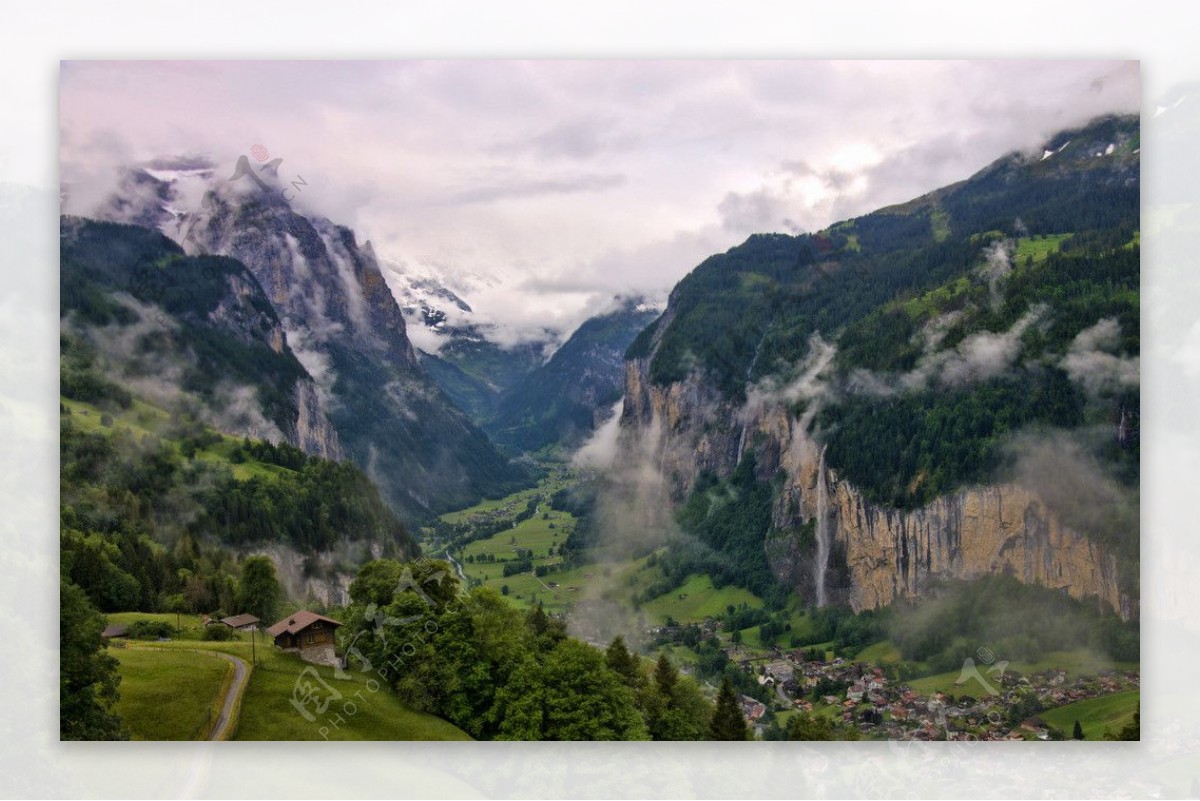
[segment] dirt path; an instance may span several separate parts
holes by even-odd
[[[220,651],[204,649],[181,649],[189,652],[220,657],[231,663],[234,669],[234,675],[229,687],[226,691],[221,710],[205,740],[227,740],[232,734],[232,723],[240,706],[242,696],[249,674],[249,667],[245,661],[239,657]],[[128,644],[124,647],[146,651],[166,651],[152,646]]]
[[[249,674],[249,669],[247,663],[239,657],[219,651],[203,651],[206,653],[218,656],[232,663],[235,673],[228,689],[220,712],[207,739],[212,740],[226,740],[232,734],[231,727],[242,698],[243,691]]]

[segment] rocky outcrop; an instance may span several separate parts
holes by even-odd
[[[322,454],[341,454],[369,473],[394,511],[410,519],[471,505],[481,497],[502,495],[529,478],[528,471],[503,455],[471,421],[446,398],[425,372],[407,335],[403,314],[386,282],[370,242],[358,242],[352,230],[293,206],[278,177],[265,167],[254,172],[257,181],[225,179],[230,173],[209,165],[186,171],[172,163],[173,169],[133,169],[125,191],[110,199],[99,213],[150,223],[175,240],[187,253],[229,256],[240,261],[265,295],[256,310],[276,328],[262,333],[276,354],[289,349],[316,386],[297,386],[290,377],[282,390],[297,394],[296,418],[271,417],[285,436],[294,436],[301,448]]]
[[[349,588],[355,576],[353,565],[360,565],[382,554],[379,543],[341,541],[333,551],[302,553],[288,544],[275,542],[248,549],[242,556],[264,556],[270,559],[287,597],[304,602],[315,602],[325,606],[337,606],[349,603]]]
[[[342,458],[341,446],[335,429],[325,413],[325,405],[314,382],[307,379],[301,379],[296,382],[295,392],[297,411],[297,416],[294,431],[289,432],[296,445],[306,452],[328,459],[338,460]]]
[[[1075,598],[1098,598],[1126,619],[1135,615],[1135,602],[1121,589],[1116,558],[1082,534],[1063,525],[1034,490],[1011,483],[971,487],[941,497],[919,509],[904,511],[872,504],[831,469],[822,471],[801,431],[784,458],[791,470],[774,508],[774,532],[767,553],[776,576],[815,596],[816,557],[815,536],[806,530],[823,517],[833,537],[826,589],[831,601],[847,602],[855,610],[880,607],[898,598],[917,598],[940,579],[972,579],[991,574],[1008,574],[1024,582],[1061,590]],[[824,509],[819,502],[822,481],[828,500]]]
[[[897,599],[920,597],[939,579],[971,579],[990,574],[1009,574],[1024,582],[1059,589],[1076,598],[1098,598],[1126,619],[1137,615],[1136,600],[1121,590],[1116,559],[1088,537],[1063,525],[1033,489],[1010,484],[970,487],[942,497],[920,509],[904,511],[872,504],[831,468],[822,470],[819,447],[808,437],[807,420],[798,420],[779,405],[735,406],[696,377],[666,386],[655,386],[648,380],[646,360],[627,362],[623,436],[635,439],[658,438],[654,453],[676,499],[683,498],[701,470],[728,477],[745,455],[753,452],[761,479],[783,472],[785,479],[774,503],[772,527],[765,547],[773,573],[806,599],[817,601],[817,575],[824,573],[824,593],[829,603],[847,603],[856,610],[879,607]],[[825,570],[818,570],[818,529],[823,519],[830,542]],[[820,482],[825,481],[825,503],[821,504]]]

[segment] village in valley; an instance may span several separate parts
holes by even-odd
[[[805,649],[773,650],[765,656],[734,647],[724,650],[727,657],[771,692],[767,701],[743,694],[742,711],[758,737],[763,738],[770,715],[793,711],[824,715],[858,731],[864,739],[911,740],[1050,740],[1063,733],[1031,709],[1031,699],[1036,699],[1036,709],[1047,711],[1074,703],[1140,689],[1140,676],[1136,670],[1100,669],[1094,676],[1073,675],[1064,669],[1046,669],[1026,676],[998,661],[988,664],[967,658],[959,676],[944,690],[915,690],[912,682],[896,680],[894,667],[839,657],[825,658]],[[679,625],[649,631],[659,643],[679,641]],[[717,622],[711,619],[701,626],[702,637],[717,638]],[[985,658],[995,658],[981,647]]]
[[[1137,663],[1111,663],[1083,650],[1049,654],[1037,662],[1007,661],[983,645],[951,673],[930,674],[903,664],[895,645],[885,641],[857,649],[837,649],[833,642],[764,643],[758,635],[758,625],[730,631],[736,617],[750,612],[749,620],[762,620],[761,601],[730,587],[717,591],[701,581],[709,600],[693,608],[698,598],[685,592],[670,593],[627,613],[636,628],[625,637],[641,643],[645,659],[665,653],[715,697],[720,679],[710,666],[738,670],[744,677],[740,695],[743,714],[757,739],[770,739],[772,728],[799,714],[824,718],[839,726],[842,735],[888,740],[1047,740],[1073,737],[1074,705],[1110,698],[1106,725],[1086,725],[1087,740],[1116,734],[1137,708],[1140,680]],[[644,557],[624,564],[593,563],[577,568],[563,562],[564,547],[579,521],[559,506],[578,475],[559,470],[532,489],[444,517],[437,528],[425,531],[440,538],[425,545],[454,562],[469,585],[493,585],[518,604],[537,605],[568,622],[589,643],[603,649],[613,635],[593,622],[607,616],[588,613],[598,603],[609,611],[631,598],[623,592],[643,585],[656,560]],[[789,618],[800,628],[813,615],[797,607]],[[709,653],[709,671],[696,662],[699,651]],[[721,605],[721,600],[737,601],[737,607]]]

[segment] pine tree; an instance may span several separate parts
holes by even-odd
[[[709,735],[709,740],[726,741],[743,741],[749,739],[749,730],[741,710],[739,702],[728,676],[725,676],[717,699],[716,710],[711,723]]]
[[[250,556],[243,562],[237,600],[240,612],[254,615],[265,623],[273,622],[282,596],[282,590],[277,579],[273,563],[266,556]]]
[[[64,740],[128,740],[128,732],[114,707],[118,697],[118,687],[121,680],[116,659],[107,655],[101,633],[105,625],[104,619],[91,604],[83,590],[64,577],[60,588],[60,738]]]
[[[606,662],[608,667],[621,676],[626,685],[636,689],[642,682],[642,676],[639,667],[637,658],[629,652],[622,637],[618,635],[613,640],[606,651]]]
[[[654,675],[654,680],[658,693],[669,699],[678,680],[678,672],[665,653],[660,653]]]
[[[1079,721],[1075,720],[1074,724],[1072,737],[1076,740],[1083,740],[1085,739],[1083,730]]]

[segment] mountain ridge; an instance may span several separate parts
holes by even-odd
[[[776,485],[770,529],[745,533],[771,544],[773,571],[811,603],[817,602],[816,573],[837,573],[829,561],[858,541],[849,563],[873,567],[848,574],[853,585],[841,596],[864,608],[922,593],[930,581],[901,580],[904,536],[889,534],[897,552],[862,550],[880,532],[859,538],[858,508],[894,509],[900,532],[912,528],[924,505],[981,484],[984,492],[1001,481],[998,468],[1021,469],[1019,432],[1041,425],[1057,426],[1071,438],[1057,472],[1094,476],[1094,486],[1112,489],[1100,505],[1133,528],[1106,527],[1081,514],[1087,554],[1071,570],[1109,577],[1102,582],[1078,579],[1066,591],[1099,596],[1119,615],[1136,615],[1136,497],[1137,454],[1138,118],[1110,117],[1051,138],[1057,149],[1045,158],[1010,153],[962,182],[807,235],[753,235],[745,243],[704,261],[674,287],[665,314],[639,334],[627,351],[621,439],[627,461],[647,452],[678,505],[706,475],[727,481],[746,456],[754,456],[757,481]],[[962,577],[1006,570],[1007,560],[951,545],[934,576]],[[1014,536],[1032,541],[1061,528],[1062,509],[1049,508],[1044,497],[1023,505],[1042,509]],[[1023,580],[1049,584],[1055,558],[1076,559],[1031,547],[1024,558],[1049,560],[1046,570],[1017,570]],[[813,481],[813,473],[838,476],[837,491],[855,499],[841,515],[816,497],[829,494],[829,480]],[[973,529],[950,518],[951,539],[1004,528],[998,519]],[[1031,387],[1042,393],[1049,405],[1020,404]],[[898,354],[870,367],[865,360],[889,349]],[[912,434],[918,420],[929,426],[928,441]],[[816,470],[829,446],[829,473]],[[902,404],[925,404],[910,414]],[[1061,508],[1066,493],[1051,492]],[[866,594],[866,585],[890,588]]]
[[[327,418],[338,435],[343,453],[372,475],[393,508],[416,520],[472,503],[483,496],[501,494],[528,479],[528,471],[500,454],[483,433],[428,379],[406,334],[404,317],[383,276],[370,242],[358,244],[352,230],[320,217],[301,214],[287,200],[276,175],[261,173],[256,184],[220,182],[213,169],[191,165],[155,176],[147,169],[128,170],[121,188],[97,213],[167,230],[186,251],[233,256],[255,275],[276,310],[293,352],[315,383]],[[187,207],[183,195],[202,198]]]

